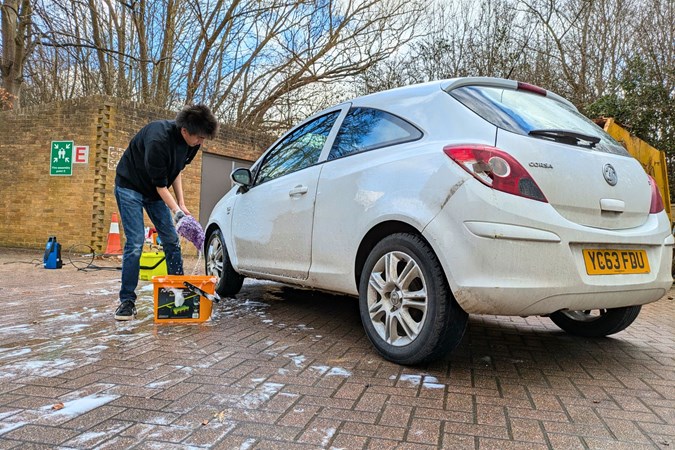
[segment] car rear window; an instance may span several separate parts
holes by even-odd
[[[471,110],[487,121],[498,127],[511,132],[527,135],[534,130],[564,130],[576,132],[601,139],[593,148],[593,150],[622,155],[629,156],[628,152],[601,128],[577,111],[558,101],[544,96],[525,91],[482,86],[465,86],[449,91],[450,95]]]

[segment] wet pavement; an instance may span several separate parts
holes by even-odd
[[[216,305],[212,321],[200,325],[154,325],[152,282],[139,283],[139,320],[119,323],[113,320],[119,283],[115,260],[94,263],[111,269],[80,271],[68,263],[60,270],[43,270],[39,251],[0,249],[0,291],[3,301],[0,322],[0,449],[18,448],[259,449],[433,449],[636,449],[675,448],[675,304],[672,291],[660,301],[645,307],[631,328],[610,338],[595,340],[567,336],[547,319],[471,316],[466,336],[457,350],[441,361],[422,367],[403,367],[382,360],[370,346],[361,327],[356,299],[287,288],[275,283],[247,280],[241,293]],[[186,271],[198,266],[196,260],[186,260]]]

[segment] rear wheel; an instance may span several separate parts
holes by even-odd
[[[240,291],[243,283],[244,277],[236,272],[232,267],[220,229],[215,229],[209,236],[207,243],[205,261],[205,270],[207,275],[213,275],[219,278],[215,288],[219,296],[224,297],[235,295]]]
[[[641,310],[641,305],[608,309],[576,311],[559,311],[550,315],[550,319],[559,327],[570,334],[587,337],[601,337],[613,334],[621,331],[625,329],[633,323]]]
[[[435,359],[452,350],[458,345],[465,331],[468,315],[461,309],[452,295],[443,271],[433,251],[424,240],[414,234],[400,233],[387,236],[373,248],[364,265],[359,284],[359,299],[361,320],[369,340],[384,358],[400,364],[419,364]]]

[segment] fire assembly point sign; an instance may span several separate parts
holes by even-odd
[[[51,144],[50,172],[50,176],[72,176],[73,152],[73,141],[52,141]]]

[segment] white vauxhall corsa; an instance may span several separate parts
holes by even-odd
[[[206,229],[206,272],[220,277],[216,290],[222,297],[237,294],[246,276],[359,297],[360,313],[367,337],[382,356],[400,364],[416,364],[432,360],[455,348],[463,336],[469,314],[544,315],[568,333],[590,337],[605,336],[626,329],[636,318],[642,305],[662,298],[672,284],[671,269],[674,240],[658,189],[636,159],[594,123],[583,117],[570,102],[542,88],[509,80],[489,78],[464,78],[438,81],[367,95],[322,111],[288,132],[265,152],[250,170],[239,168],[230,175],[237,185],[216,205]]]

